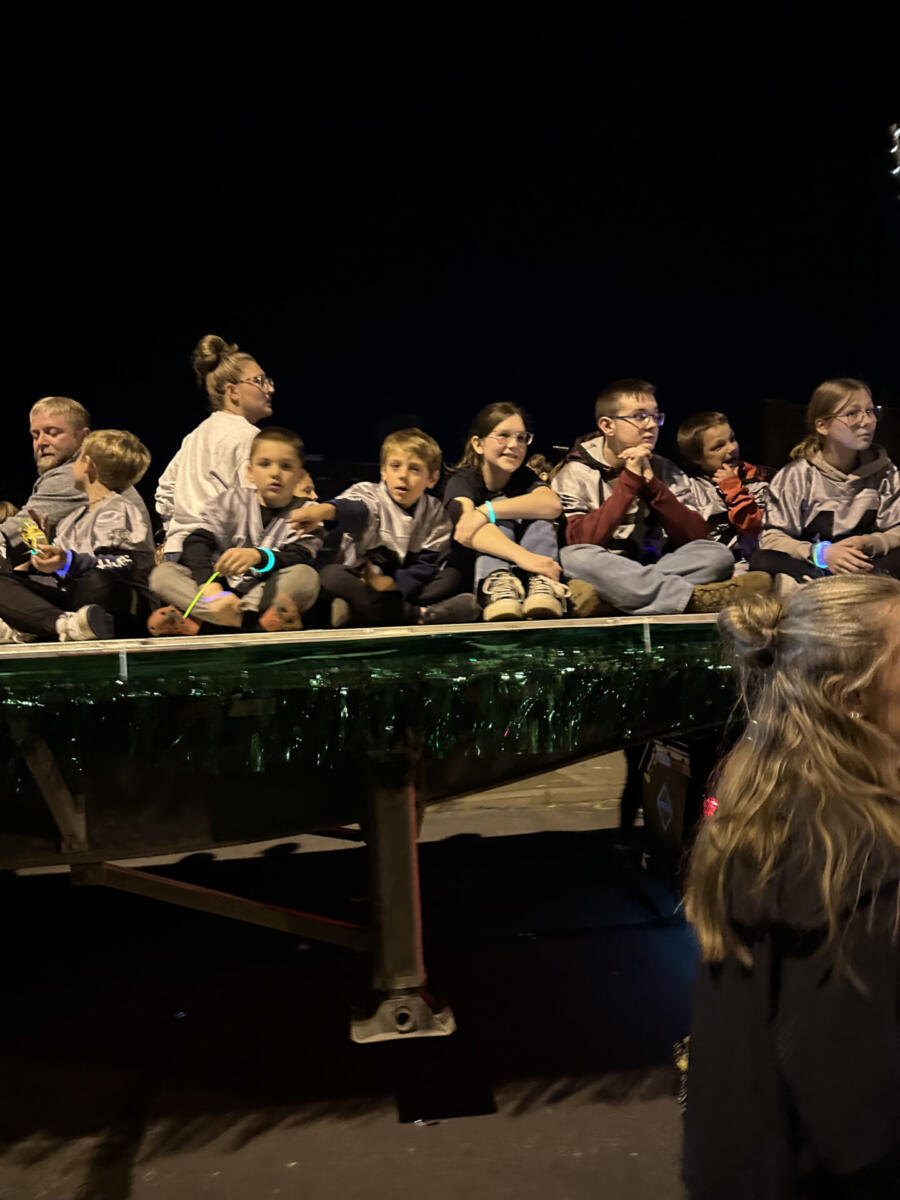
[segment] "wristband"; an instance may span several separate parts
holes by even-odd
[[[487,500],[483,502],[481,507],[487,510],[487,516],[489,523],[496,524],[496,515],[492,503]]]
[[[815,566],[826,571],[830,571],[824,557],[826,551],[833,543],[830,541],[821,541],[814,544],[812,549],[811,558]]]
[[[60,578],[65,578],[72,564],[73,558],[73,550],[66,550],[66,559],[64,565],[55,571],[55,574]]]
[[[254,547],[264,558],[265,565],[261,565],[250,569],[254,574],[259,575],[269,572],[275,565],[275,556],[272,550],[267,547]]]

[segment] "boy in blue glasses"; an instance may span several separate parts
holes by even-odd
[[[590,598],[579,594],[587,584],[597,593],[596,611],[612,608],[626,614],[651,615],[717,611],[734,602],[740,592],[769,589],[770,581],[763,573],[751,572],[733,579],[734,559],[727,547],[709,538],[706,520],[692,507],[693,496],[689,480],[672,462],[654,453],[663,414],[659,411],[654,385],[640,379],[623,379],[605,386],[594,404],[598,435],[577,443],[551,483],[560,496],[566,520],[560,557],[580,615],[592,615]]]

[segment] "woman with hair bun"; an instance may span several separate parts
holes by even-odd
[[[724,760],[715,785],[717,806],[700,831],[691,858],[684,909],[697,934],[703,959],[695,987],[687,1089],[684,1176],[691,1198],[781,1200],[791,1197],[897,1197],[900,1183],[900,582],[886,575],[848,573],[801,587],[784,605],[770,597],[753,597],[719,615],[720,631],[733,650],[749,719],[745,734]]]
[[[243,481],[243,470],[249,459],[250,447],[257,433],[258,422],[272,415],[273,380],[267,376],[253,356],[211,334],[203,337],[194,349],[191,360],[198,386],[206,390],[212,414],[186,437],[160,479],[156,494],[156,508],[162,520],[166,535],[164,550],[167,559],[174,560],[180,556],[184,540],[208,503],[235,483]]]
[[[880,413],[866,384],[850,377],[825,380],[814,392],[807,409],[808,436],[790,453],[793,460],[771,480],[760,550],[751,559],[751,569],[766,571],[776,576],[782,595],[807,580],[831,574],[863,574],[875,571],[900,577],[900,472],[883,447],[873,442]]]

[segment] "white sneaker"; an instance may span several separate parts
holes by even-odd
[[[524,616],[522,602],[525,597],[525,590],[519,579],[509,570],[496,570],[486,577],[481,586],[483,595],[488,601],[483,610],[482,617],[485,622],[520,619]]]
[[[94,604],[84,606],[76,611],[69,613],[61,613],[57,621],[57,631],[60,642],[99,640],[112,638],[114,634],[112,617],[99,605]]]
[[[527,596],[523,605],[524,617],[530,619],[560,619],[566,615],[566,602],[570,595],[569,587],[542,575],[532,574],[528,580]]]
[[[19,644],[24,644],[34,642],[40,640],[37,635],[28,634],[20,631],[11,626],[0,618],[0,645]]]

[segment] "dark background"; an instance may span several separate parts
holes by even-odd
[[[8,437],[0,454],[0,496],[23,499],[33,477],[26,428],[28,406],[45,393],[71,394],[91,409],[95,424],[132,428],[154,451],[149,489],[181,439],[206,413],[189,371],[190,348],[207,331],[241,343],[276,380],[275,420],[298,429],[311,452],[335,459],[373,459],[389,427],[421,422],[455,460],[471,416],[488,401],[512,398],[533,415],[539,445],[569,442],[592,425],[592,396],[609,379],[634,374],[654,381],[668,419],[660,449],[670,447],[677,421],[698,407],[722,408],[731,415],[748,458],[762,456],[761,401],[772,396],[799,404],[829,374],[860,374],[883,404],[900,403],[897,349],[900,202],[890,168],[888,127],[900,110],[886,27],[857,13],[830,27],[813,8],[761,5],[747,11],[643,6],[570,20],[446,7],[404,17],[336,12],[331,24],[282,9],[270,17],[216,9],[189,28],[177,14],[154,26],[153,9],[36,32],[10,51],[30,80],[7,113],[7,293],[10,301],[5,378]]]

